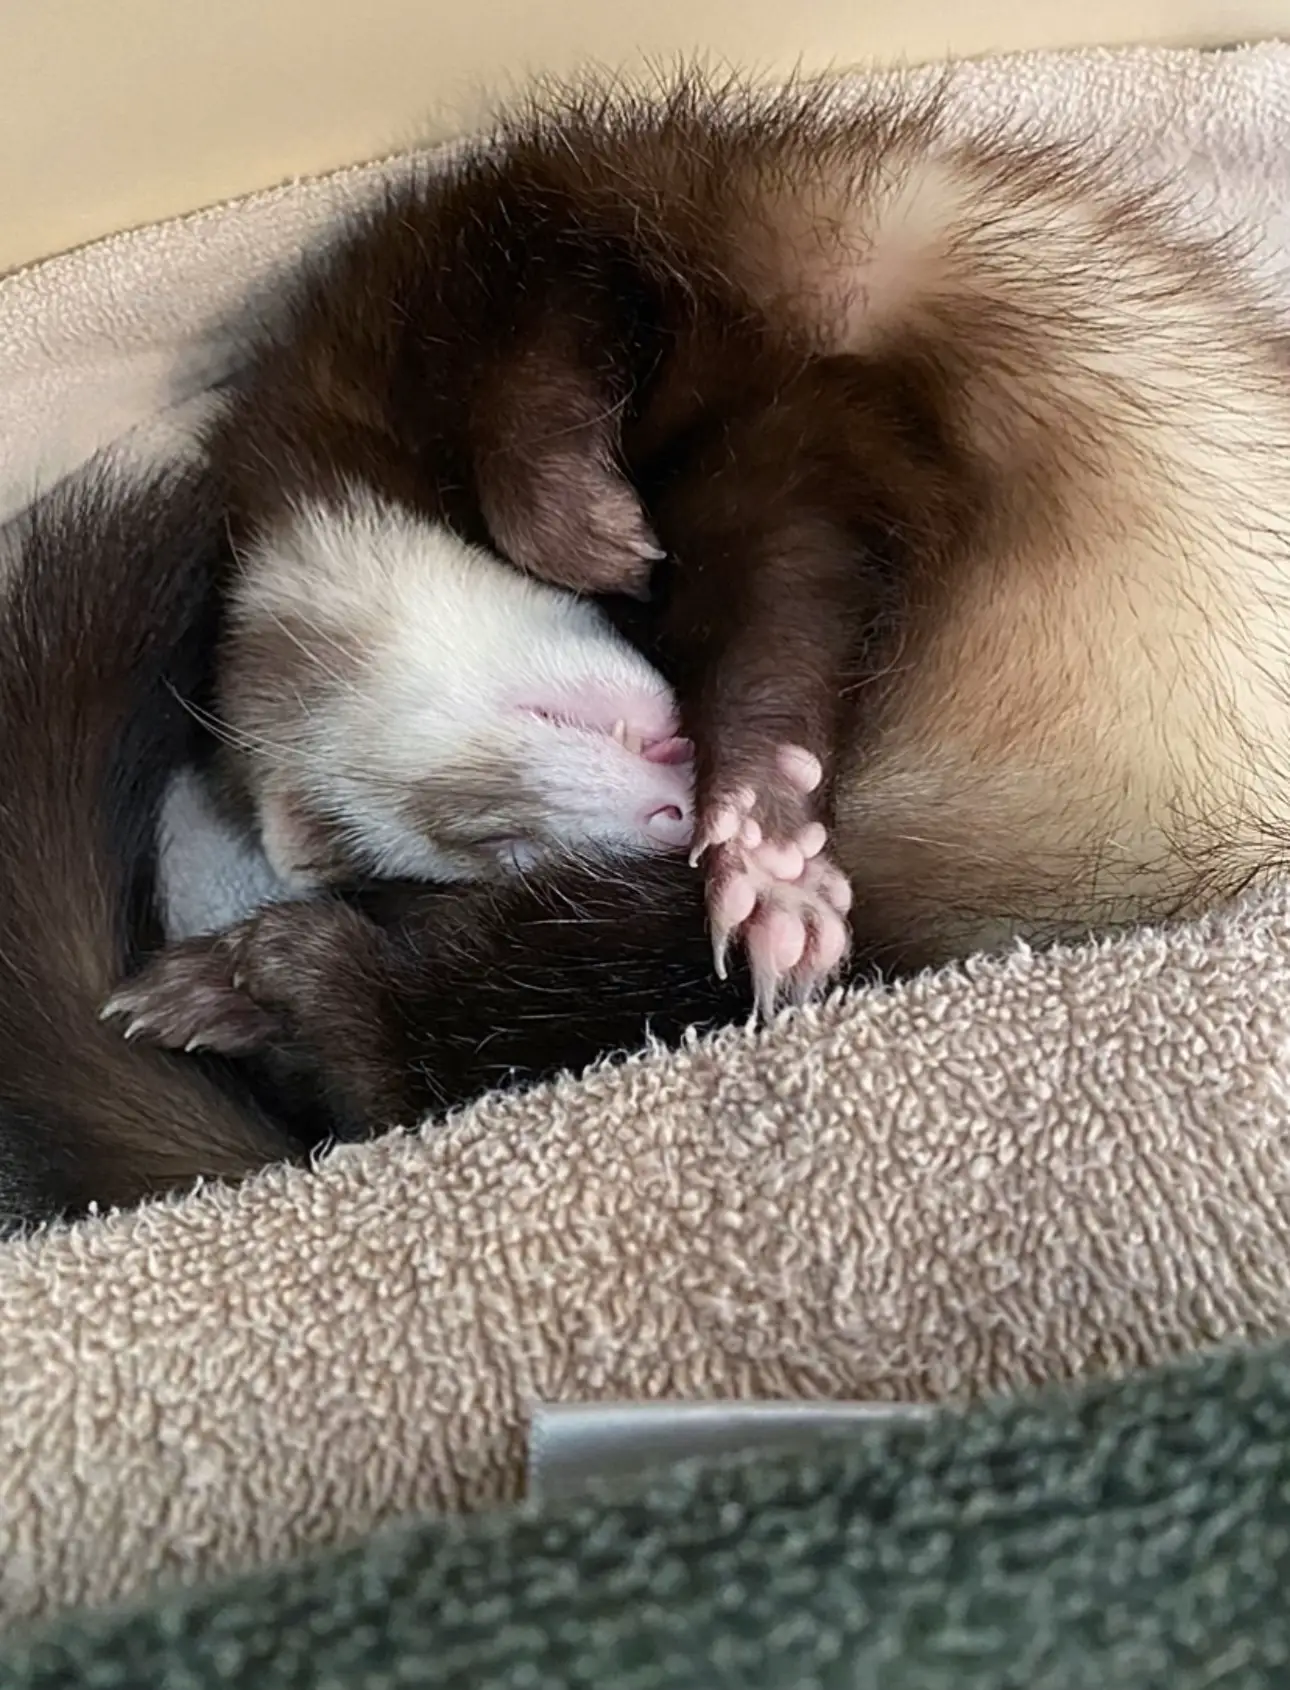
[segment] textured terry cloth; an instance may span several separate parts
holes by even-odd
[[[250,1184],[52,1234],[0,1251],[0,1593],[11,1618],[268,1559],[358,1533],[402,1511],[472,1507],[520,1493],[528,1409],[535,1399],[713,1397],[944,1399],[1162,1359],[1208,1341],[1290,1330],[1290,889],[1184,929],[1067,953],[1015,955],[787,1016],[759,1040],[737,1029],[676,1055],[655,1054],[511,1099],[488,1099],[443,1128],[332,1154],[316,1172],[274,1169]]]
[[[135,1613],[72,1616],[0,1653],[0,1682],[9,1690],[207,1690],[238,1684],[265,1690],[389,1690],[396,1686],[474,1690],[851,1690],[1283,1690],[1290,1677],[1290,1352],[1281,1347],[1263,1354],[1223,1356],[1116,1385],[899,1428],[838,1435],[811,1451],[688,1464],[636,1488],[598,1488],[578,1502],[402,1528],[340,1552],[193,1594],[169,1593]]]
[[[276,1170],[239,1192],[215,1192],[0,1249],[0,1618],[18,1618],[253,1563],[355,1535],[410,1509],[473,1507],[518,1493],[526,1419],[535,1399],[674,1396],[949,1397],[1156,1360],[1212,1339],[1270,1335],[1290,1328],[1290,894],[1276,893],[1188,930],[1038,959],[1023,953],[788,1019],[755,1042],[737,1032],[675,1057],[658,1056],[471,1111],[448,1129],[334,1155],[317,1174]],[[123,427],[202,387],[232,356],[215,323],[339,204],[368,189],[377,171],[360,171],[108,241],[0,283],[0,472],[9,504]],[[1175,169],[1219,222],[1243,213],[1256,224],[1255,260],[1290,299],[1290,48],[1215,55],[1148,53],[1032,57],[963,66],[955,87],[965,123],[1010,114],[1057,134],[1089,129],[1121,144],[1126,174]]]

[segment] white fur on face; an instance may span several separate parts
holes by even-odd
[[[322,824],[352,865],[388,877],[471,878],[498,868],[526,866],[556,852],[599,845],[644,851],[684,847],[692,832],[692,768],[684,747],[673,744],[679,725],[671,690],[593,605],[523,574],[437,525],[364,492],[337,506],[305,505],[249,553],[236,599],[224,717],[246,748],[267,848],[277,870],[316,880],[299,829],[301,811]],[[261,655],[271,648],[280,673],[266,673]],[[239,662],[238,643],[261,654]]]

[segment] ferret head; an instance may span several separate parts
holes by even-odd
[[[691,756],[667,684],[590,603],[525,575],[427,520],[366,494],[331,505],[304,504],[260,537],[241,560],[221,680],[220,715],[270,863],[288,885],[301,891],[359,876],[470,880],[527,867],[557,854],[601,845],[649,853],[685,847],[693,829]]]

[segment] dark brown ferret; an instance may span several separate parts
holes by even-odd
[[[378,842],[430,839],[500,784],[494,729],[486,724],[423,784],[415,755],[404,757],[396,821],[359,778],[330,782],[326,760],[377,755],[377,735],[356,743],[342,705],[372,683],[367,609],[381,594],[379,524],[397,523],[405,564],[445,543],[489,547],[530,576],[588,592],[655,595],[660,655],[696,750],[696,855],[719,952],[737,937],[763,1003],[828,979],[846,951],[935,963],[1019,934],[1040,939],[1196,911],[1283,864],[1290,827],[1290,390],[1284,333],[1225,248],[1186,240],[1165,204],[1121,190],[1110,168],[996,135],[963,142],[947,132],[936,100],[896,93],[851,105],[817,86],[766,96],[683,76],[652,99],[616,90],[542,96],[446,170],[394,190],[308,270],[213,441],[242,556],[220,708],[245,738],[237,776],[250,807],[306,889],[381,870]],[[307,783],[252,748],[303,734],[317,751]]]

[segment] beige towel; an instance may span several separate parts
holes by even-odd
[[[401,1510],[481,1504],[517,1491],[527,1415],[535,1399],[676,1395],[946,1397],[1135,1364],[1213,1340],[1285,1330],[1290,1316],[1290,889],[1186,929],[1038,959],[1025,952],[788,1018],[755,1042],[739,1031],[676,1056],[653,1055],[511,1101],[487,1101],[446,1128],[332,1155],[316,1173],[276,1170],[237,1192],[216,1191],[0,1249],[0,1614],[9,1619],[251,1562],[353,1533]],[[0,425],[12,490],[48,479],[114,430],[203,382],[229,353],[211,326],[215,311],[295,243],[302,228],[366,180],[357,173],[106,243],[0,286]],[[958,90],[969,118],[1006,110],[1123,135],[1126,170],[1173,162],[1225,209],[1259,219],[1265,272],[1290,292],[1290,48],[1209,57],[1159,53],[1026,59],[966,66]]]

